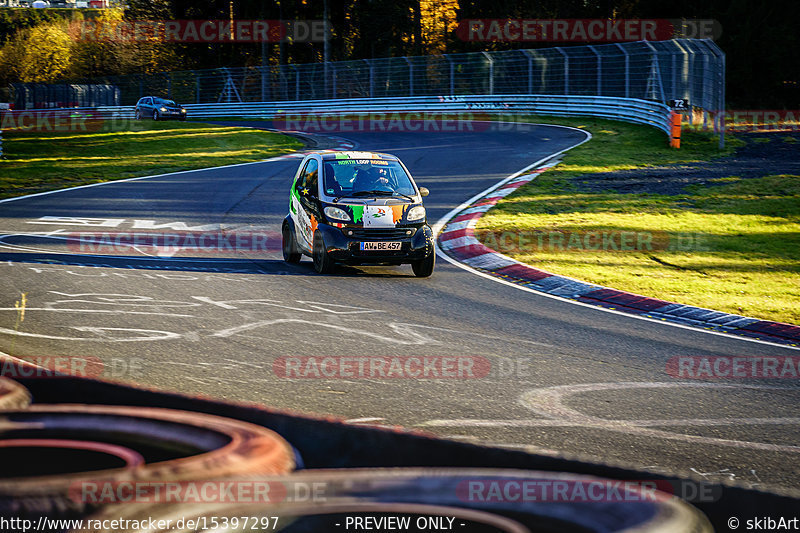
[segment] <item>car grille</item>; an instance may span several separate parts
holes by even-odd
[[[383,240],[407,238],[411,236],[406,234],[406,230],[411,230],[413,236],[413,228],[349,228],[345,230],[345,234],[352,238],[366,239],[371,240]],[[348,235],[347,231],[352,231],[353,235]]]

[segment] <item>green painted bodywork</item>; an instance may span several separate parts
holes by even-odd
[[[357,223],[362,220],[363,215],[364,207],[363,205],[352,205],[348,207],[352,210],[353,216],[353,223]]]

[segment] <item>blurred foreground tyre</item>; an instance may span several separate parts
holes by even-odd
[[[156,500],[161,496],[151,494],[171,482],[217,481],[234,476],[255,475],[281,475],[292,471],[295,465],[294,452],[290,445],[274,432],[260,426],[237,420],[199,413],[166,409],[116,406],[42,404],[23,410],[6,410],[0,428],[0,442],[11,440],[12,444],[0,449],[3,463],[14,467],[0,469],[0,516],[62,515],[78,515],[102,505],[124,501],[142,487],[148,488],[148,498]],[[20,439],[33,439],[38,442],[35,450],[28,450],[18,445]],[[80,441],[85,445],[76,447],[74,441]],[[50,447],[45,441],[54,441]],[[69,446],[63,441],[73,441]]]
[[[103,521],[122,518],[137,526],[147,519],[174,519],[164,529],[120,529],[125,532],[192,532],[200,524],[227,523],[227,531],[269,530],[296,533],[343,531],[359,517],[391,517],[409,521],[403,531],[428,531],[442,528],[464,532],[612,532],[701,533],[713,531],[704,514],[677,498],[650,485],[560,473],[501,469],[407,468],[391,469],[308,470],[281,477],[266,477],[259,480],[272,488],[270,501],[230,504],[211,502],[166,506],[143,504],[110,506],[89,517],[80,533],[100,533]],[[175,523],[177,517],[184,518],[182,523]]]
[[[0,377],[0,410],[11,409],[22,409],[26,407],[30,404],[31,398],[30,394],[27,389],[15,381],[4,377]]]

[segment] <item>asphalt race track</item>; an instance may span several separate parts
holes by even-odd
[[[308,258],[295,267],[282,262],[277,235],[287,208],[289,183],[300,159],[285,159],[106,184],[0,203],[0,351],[37,361],[57,355],[103,362],[102,377],[230,400],[259,402],[272,407],[343,418],[358,423],[396,425],[423,430],[443,436],[699,476],[716,481],[731,479],[762,487],[800,489],[799,388],[797,379],[688,381],[675,379],[666,372],[667,361],[676,355],[715,356],[800,355],[795,349],[637,319],[530,293],[473,274],[440,259],[431,279],[415,279],[409,266],[348,268],[326,277],[316,275]],[[361,149],[391,152],[402,158],[420,184],[432,190],[425,202],[431,224],[468,198],[535,161],[580,142],[585,137],[578,131],[547,126],[512,132],[353,133],[344,135]],[[272,362],[286,356],[377,356],[476,356],[492,363],[488,376],[474,379],[286,379],[276,374]],[[75,231],[168,231],[200,227],[197,231],[268,231],[275,244],[271,253],[240,252],[168,257],[149,256],[133,250],[110,257],[86,255],[62,237]]]

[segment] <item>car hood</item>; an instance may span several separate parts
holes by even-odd
[[[384,198],[374,202],[370,200],[359,202],[348,200],[335,203],[324,203],[325,207],[330,206],[337,207],[344,210],[350,215],[352,223],[366,226],[385,227],[392,227],[398,224],[408,223],[406,219],[407,212],[414,206],[421,205],[421,202],[397,201],[397,198]]]

